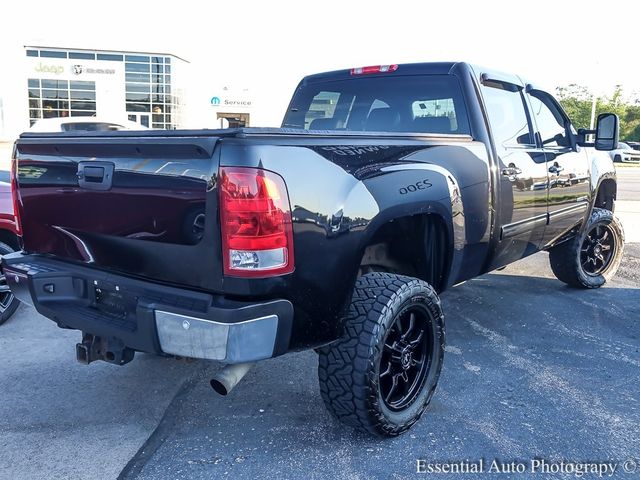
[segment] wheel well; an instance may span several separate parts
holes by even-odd
[[[374,271],[382,271],[415,277],[426,281],[438,291],[443,290],[450,262],[451,249],[449,245],[447,228],[443,220],[437,215],[425,214],[398,218],[383,225],[377,230],[366,247],[360,263],[360,274],[368,273]]]
[[[594,206],[597,208],[601,208],[613,211],[617,192],[617,186],[615,180],[611,179],[604,179],[601,183],[597,193],[596,200]]]
[[[13,232],[6,230],[0,229],[0,242],[4,243],[8,245],[17,251],[21,249],[18,238]]]

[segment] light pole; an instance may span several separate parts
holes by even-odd
[[[595,127],[595,118],[597,102],[598,97],[597,97],[595,93],[593,94],[592,103],[591,113],[590,126],[590,130],[593,130]]]

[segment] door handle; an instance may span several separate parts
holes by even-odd
[[[560,166],[557,163],[549,167],[548,171],[551,173],[554,173],[558,175],[564,170],[564,167]]]
[[[510,177],[513,177],[522,173],[522,169],[515,167],[507,167],[502,170],[502,175]]]

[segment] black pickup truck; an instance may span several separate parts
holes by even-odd
[[[23,134],[16,144],[13,175],[15,210],[19,215],[24,251],[4,256],[2,265],[14,294],[60,326],[84,332],[75,352],[82,363],[100,360],[122,365],[132,359],[135,351],[220,361],[227,364],[210,383],[219,392],[227,394],[255,361],[313,347],[318,353],[320,390],[327,407],[340,421],[377,435],[392,436],[406,431],[418,420],[434,393],[443,361],[445,334],[439,291],[542,250],[549,250],[552,269],[560,280],[575,287],[599,288],[618,269],[623,249],[623,231],[613,215],[617,175],[607,152],[617,145],[618,119],[614,114],[600,115],[596,131],[575,131],[556,99],[516,76],[461,63],[427,63],[370,67],[308,76],[296,88],[281,128],[180,131],[136,131],[42,134]]]

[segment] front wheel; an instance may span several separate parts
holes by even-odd
[[[360,277],[357,281],[344,326],[344,333],[338,341],[319,349],[319,380],[321,393],[327,409],[342,422],[362,431],[382,436],[396,436],[408,430],[421,416],[433,396],[443,363],[445,339],[444,319],[439,298],[431,286],[418,279],[385,273],[370,273]]]
[[[572,239],[552,248],[549,252],[550,264],[553,272],[558,279],[572,286],[583,288],[597,288],[603,285],[614,276],[618,269],[622,259],[624,244],[624,235],[622,225],[610,210],[595,208],[583,230]]]

